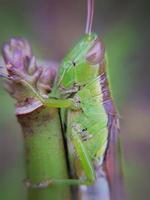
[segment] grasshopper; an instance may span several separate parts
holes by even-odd
[[[121,181],[120,169],[117,169],[117,152],[120,148],[118,141],[119,125],[119,117],[113,102],[106,73],[106,58],[104,46],[96,34],[91,32],[93,13],[93,8],[94,0],[88,0],[88,11],[86,29],[85,34],[78,43],[68,54],[61,63],[56,81],[49,98],[55,97],[57,106],[61,108],[61,116],[67,127],[66,133],[69,155],[69,160],[71,164],[71,171],[75,171],[75,175],[78,179],[62,180],[60,182],[71,184],[79,184],[90,185],[94,184],[97,178],[97,169],[102,169],[106,174],[109,184],[111,190],[119,190],[119,186]],[[67,110],[65,119],[63,107]],[[113,198],[117,200],[117,196]]]
[[[54,97],[58,100],[59,99],[64,100],[59,107],[61,107],[61,116],[67,127],[66,133],[69,155],[69,160],[71,164],[71,171],[75,171],[75,175],[78,179],[62,180],[60,182],[71,184],[79,184],[90,185],[94,184],[97,178],[97,169],[102,170],[107,177],[112,195],[112,199],[116,200],[123,197],[118,196],[122,194],[121,177],[121,169],[118,169],[117,156],[116,151],[120,151],[120,146],[118,141],[119,125],[119,117],[112,98],[106,73],[106,66],[107,62],[104,46],[96,34],[91,32],[93,13],[93,8],[94,0],[88,0],[88,11],[86,29],[85,34],[78,43],[68,54],[61,63],[55,85],[49,97]],[[67,109],[66,118],[64,116],[63,106]]]

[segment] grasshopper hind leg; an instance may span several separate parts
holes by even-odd
[[[76,129],[76,125],[74,125],[72,126],[71,137],[71,141],[74,147],[74,152],[77,156],[81,164],[81,166],[84,171],[86,177],[85,178],[85,185],[89,185],[93,183],[94,183],[94,182],[96,178],[96,176],[94,168],[92,161],[92,160],[85,147],[82,140],[79,135],[77,130]]]
[[[32,183],[28,180],[26,183],[27,187],[44,189],[45,188],[52,186],[50,185],[60,184],[77,185],[91,185],[95,182],[96,176],[93,164],[91,158],[87,152],[81,139],[79,136],[78,132],[76,131],[74,127],[72,127],[71,132],[71,136],[70,134],[72,145],[73,143],[75,154],[76,154],[78,158],[82,168],[85,174],[85,177],[80,179],[61,179],[63,180],[55,179],[51,179],[43,180],[39,183]]]
[[[52,180],[52,184],[62,184],[79,185],[90,185],[94,184],[94,183],[96,179],[96,175],[93,164],[92,165],[92,160],[87,151],[77,131],[74,126],[72,126],[71,131],[70,138],[72,143],[74,147],[74,152],[77,156],[81,165],[82,168],[85,174],[85,177],[80,179],[75,179],[57,180]]]

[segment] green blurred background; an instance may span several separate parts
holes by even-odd
[[[114,98],[118,108],[121,118],[121,139],[124,147],[125,167],[125,182],[128,194],[128,199],[133,200],[150,199],[150,186],[149,182],[150,174],[150,136],[149,132],[150,128],[150,105],[149,100],[150,96],[149,87],[150,83],[149,79],[150,69],[149,65],[150,51],[149,47],[150,23],[150,4],[148,0],[139,1],[137,0],[128,0],[124,1],[114,0],[95,0],[95,9],[93,30],[98,33],[105,43],[109,62],[109,75]],[[34,53],[38,58],[43,59],[60,61],[80,37],[84,33],[86,14],[86,0],[28,0],[24,1],[20,0],[0,0],[0,46],[12,36],[19,36],[26,37],[30,42],[33,48]],[[14,102],[4,90],[2,81],[0,79],[0,199],[5,200],[25,200],[26,192],[21,181],[25,178],[24,167],[23,140],[20,127],[17,122],[14,112]]]

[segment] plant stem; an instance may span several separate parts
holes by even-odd
[[[58,112],[58,110],[56,109],[39,108],[33,112],[25,115],[19,115],[18,120],[21,125],[23,131],[24,137],[25,147],[26,169],[27,180],[34,185],[50,179],[64,179],[68,178],[67,171],[65,154],[64,149],[63,140],[60,123]],[[51,185],[48,187],[43,189],[37,188],[28,188],[28,200],[48,200],[52,199],[59,200],[67,200],[71,199],[70,194],[70,187],[66,185]]]

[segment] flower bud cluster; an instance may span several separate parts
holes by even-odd
[[[5,71],[7,72],[7,76],[8,78],[5,82],[5,87],[9,94],[17,100],[17,104],[16,109],[17,114],[24,112],[26,113],[32,111],[40,106],[42,106],[42,103],[35,96],[29,86],[30,86],[34,89],[36,93],[43,97],[47,97],[51,90],[56,75],[57,69],[57,64],[52,62],[48,63],[47,62],[45,66],[40,66],[32,53],[31,47],[30,46],[27,40],[23,38],[11,38],[9,42],[5,43],[2,49],[2,53],[6,67]]]

